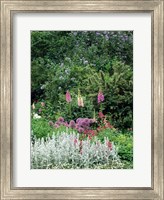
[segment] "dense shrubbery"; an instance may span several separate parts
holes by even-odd
[[[87,31],[79,32],[64,31],[66,32],[55,32],[45,31],[38,32],[34,31],[32,34],[32,50],[31,54],[32,58],[32,103],[36,100],[45,100],[50,104],[55,115],[64,117],[68,116],[68,120],[78,118],[81,114],[76,102],[79,88],[84,99],[85,106],[83,110],[86,117],[91,117],[95,108],[97,113],[99,110],[96,100],[96,96],[99,90],[101,89],[105,95],[105,100],[103,104],[103,109],[104,113],[110,115],[112,121],[115,126],[121,128],[132,128],[132,100],[133,86],[132,65],[133,59],[132,32],[128,31],[116,32],[99,31],[95,32]],[[73,116],[69,116],[67,112],[68,108],[65,102],[65,94],[67,90],[69,90],[74,101],[72,105]]]

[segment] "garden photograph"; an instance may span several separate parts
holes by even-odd
[[[32,31],[31,34],[31,156],[31,169],[133,169],[133,69],[133,31]]]

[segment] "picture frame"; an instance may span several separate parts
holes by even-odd
[[[164,200],[164,163],[164,129],[163,125],[164,119],[164,93],[164,80],[163,76],[164,72],[164,67],[163,63],[164,57],[163,35],[164,29],[163,30],[164,18],[163,14],[164,6],[164,2],[161,0],[158,1],[154,0],[145,1],[141,0],[135,1],[131,0],[113,1],[108,0],[106,1],[52,1],[25,1],[20,0],[14,1],[9,1],[1,0],[1,104],[0,108],[1,118],[1,140],[0,138],[1,152],[0,160],[1,166],[1,199],[7,200],[8,199],[153,199]],[[151,170],[152,182],[151,187],[129,188],[107,187],[95,188],[93,187],[89,188],[85,187],[75,188],[57,188],[45,187],[41,188],[31,187],[26,188],[22,187],[13,187],[13,124],[13,61],[13,21],[12,21],[14,13],[24,13],[26,12],[30,13],[41,12],[86,12],[99,12],[101,13],[106,12],[117,13],[122,12],[133,13],[151,13],[152,31],[152,83],[151,81],[152,88],[152,125],[151,129],[152,133],[152,142],[151,146],[152,154]]]

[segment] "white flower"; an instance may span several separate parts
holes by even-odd
[[[36,112],[33,117],[34,119],[38,119],[42,117],[40,116],[39,116]]]

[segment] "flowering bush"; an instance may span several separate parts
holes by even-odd
[[[107,138],[104,138],[104,143],[101,143],[96,137],[93,143],[89,139],[82,141],[79,138],[79,134],[75,134],[73,131],[70,135],[65,132],[58,135],[53,135],[52,138],[47,137],[46,142],[43,138],[41,139],[35,139],[35,143],[31,143],[31,168],[36,169],[50,169],[55,168],[59,169],[68,168],[78,169],[87,168],[103,168],[104,165],[110,168],[122,168],[123,166],[118,157],[116,148],[115,148],[114,144],[110,142]]]
[[[58,117],[62,116],[67,120],[76,119],[79,117],[85,117],[92,118],[93,106],[97,113],[100,108],[112,117],[112,123],[115,127],[123,129],[132,128],[132,123],[133,115],[132,111],[133,107],[133,31],[32,31],[31,36],[31,57],[32,85],[31,98],[32,104],[36,98],[40,101],[43,99],[50,102],[56,115],[59,111]],[[69,104],[67,104],[67,108],[63,111],[65,96],[67,89],[71,94],[72,102],[75,94],[77,94],[78,88],[81,92],[81,96],[78,96],[78,107],[73,103],[72,107],[73,112],[71,118],[68,114]],[[99,91],[103,93],[99,95],[99,99],[97,99],[97,94]],[[82,114],[79,105],[86,112]],[[76,97],[76,105],[77,103],[77,96]]]

